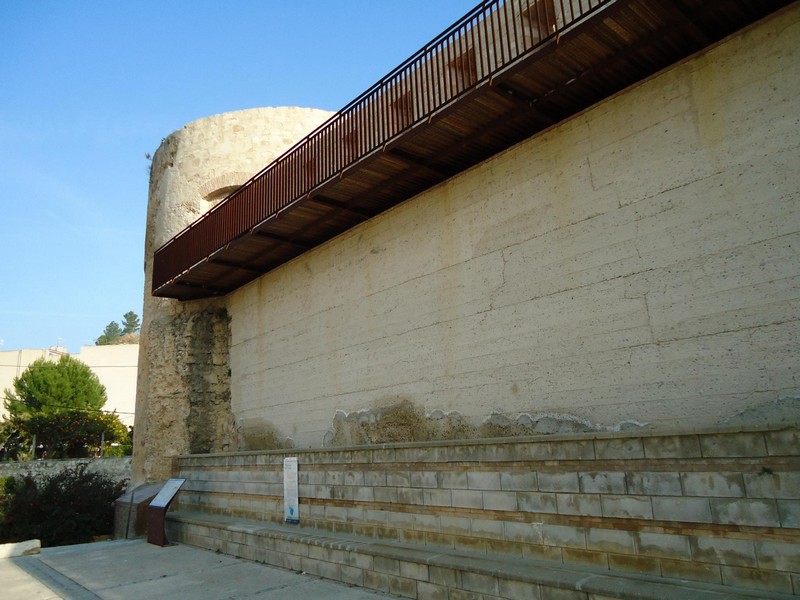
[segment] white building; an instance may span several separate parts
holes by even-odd
[[[88,365],[106,388],[108,399],[104,410],[116,411],[125,426],[133,426],[134,416],[139,344],[122,344],[120,345],[82,346],[80,352],[71,355]],[[25,349],[4,351],[0,352],[0,392],[13,388],[13,380],[23,373],[28,366],[36,360],[42,358],[55,361],[62,355],[67,354],[66,347],[52,347],[47,349]],[[0,415],[6,413],[0,404]]]

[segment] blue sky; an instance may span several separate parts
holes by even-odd
[[[0,66],[0,350],[49,347],[59,342],[73,352],[93,343],[110,321],[119,321],[129,309],[141,315],[143,288],[143,246],[148,182],[146,153],[154,153],[163,138],[189,121],[213,114],[260,106],[299,106],[338,110],[477,4],[477,0],[338,0],[274,1],[140,0],[136,2],[105,1],[3,0],[0,4],[0,25],[4,33]]]

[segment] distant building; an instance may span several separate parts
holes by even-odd
[[[71,356],[87,364],[106,388],[108,399],[104,410],[116,411],[125,426],[133,426],[135,403],[139,344],[122,344],[120,345],[82,346],[80,352],[71,354]],[[57,361],[62,354],[69,354],[65,348],[55,346],[47,349],[25,349],[4,351],[0,352],[0,393],[13,388],[13,381],[34,361],[41,358]],[[0,414],[5,415],[4,409],[0,403]]]

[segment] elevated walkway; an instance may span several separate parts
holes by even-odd
[[[188,479],[168,519],[169,539],[408,598],[576,598],[599,600],[610,598],[788,598],[800,593],[800,477],[797,429],[662,434],[642,432],[387,445],[376,447],[238,453],[179,457],[177,474]],[[282,463],[284,456],[298,456],[301,526],[283,525]]]

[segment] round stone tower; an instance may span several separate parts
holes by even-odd
[[[238,449],[239,436],[230,405],[229,328],[225,299],[216,299],[184,302],[151,296],[153,256],[157,249],[328,118],[332,113],[315,109],[281,107],[251,109],[212,116],[189,123],[163,140],[153,158],[150,177],[145,248],[145,284],[140,346],[134,438],[133,484],[166,479],[171,475],[172,457],[183,453],[198,453]]]

